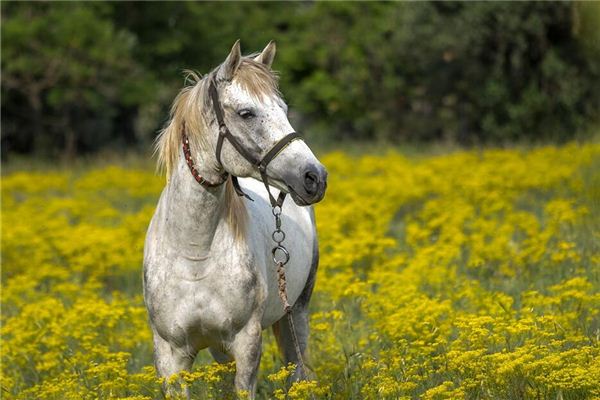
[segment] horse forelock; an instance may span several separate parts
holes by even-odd
[[[279,79],[278,74],[265,65],[259,62],[253,60],[253,55],[243,58],[237,71],[233,78],[233,82],[237,83],[249,93],[253,97],[260,99],[268,97],[280,97],[281,95],[279,91],[278,84]]]

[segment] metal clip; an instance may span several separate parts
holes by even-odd
[[[283,265],[287,264],[290,258],[290,255],[286,248],[281,245],[277,245],[279,246],[274,247],[272,251],[273,259],[274,263]],[[278,250],[280,253],[279,259],[278,257]],[[283,259],[280,258],[283,257]]]

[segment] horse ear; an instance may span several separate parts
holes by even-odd
[[[219,80],[231,80],[238,68],[241,62],[240,40],[238,39],[234,44],[229,54],[224,62],[219,69],[217,76]]]
[[[270,69],[276,53],[276,44],[274,41],[270,41],[260,54],[255,57],[254,61],[261,63],[265,65]]]

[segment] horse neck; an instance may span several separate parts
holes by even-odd
[[[207,189],[199,184],[193,177],[187,165],[181,152],[179,159],[167,186],[166,212],[165,219],[167,238],[189,257],[205,257],[209,252],[217,227],[224,214],[225,200],[225,184],[213,188]],[[201,175],[203,170],[198,168]]]

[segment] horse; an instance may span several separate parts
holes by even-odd
[[[303,368],[299,368],[306,351],[309,331],[308,307],[315,282],[318,263],[318,246],[313,204],[321,200],[326,192],[327,171],[303,140],[294,132],[287,116],[288,108],[278,89],[278,76],[271,68],[277,47],[272,40],[260,53],[242,57],[238,39],[222,64],[203,77],[189,71],[186,83],[173,102],[169,120],[157,138],[158,166],[166,170],[167,180],[148,228],[144,248],[143,275],[143,294],[153,335],[155,367],[158,375],[167,378],[191,367],[199,351],[208,347],[214,359],[219,363],[235,361],[235,389],[255,398],[263,330],[272,327],[284,362],[296,364],[292,380],[307,379]],[[288,315],[282,304],[277,268],[282,266],[284,255],[288,258],[284,276],[287,287]],[[173,385],[165,384],[167,394],[179,391]],[[273,239],[280,245],[284,238],[286,247],[274,250]],[[277,234],[273,232],[273,214],[278,217]],[[282,202],[288,193],[294,202]]]

